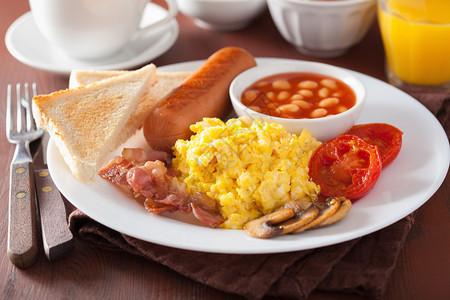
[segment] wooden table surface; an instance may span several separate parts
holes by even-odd
[[[220,299],[241,299],[237,296],[224,293],[186,278],[160,264],[129,254],[106,251],[90,247],[77,241],[74,250],[66,257],[54,262],[47,261],[41,243],[38,261],[29,269],[21,270],[11,264],[6,254],[8,218],[9,168],[15,147],[8,142],[3,132],[0,136],[0,169],[3,175],[0,179],[0,191],[2,199],[0,203],[0,253],[0,299],[7,299]],[[232,45],[243,47],[257,57],[278,57],[320,61],[355,70],[385,81],[384,56],[379,32],[376,22],[361,43],[339,58],[319,60],[307,57],[299,53],[280,36],[267,11],[246,29],[227,33],[210,31],[199,28],[188,18],[181,14],[177,17],[180,27],[179,37],[171,49],[153,61],[158,66],[191,60],[204,59],[219,48]],[[383,299],[443,299],[450,294],[448,275],[450,268],[450,201],[450,180],[448,175],[443,184],[430,200],[418,209],[415,222],[390,279]],[[26,66],[12,57],[2,42],[0,48],[0,130],[5,133],[6,87],[8,83],[36,81],[42,94],[68,87],[68,78]],[[7,29],[14,20],[29,10],[28,0],[11,1],[0,0],[0,36],[4,37]],[[309,299],[362,299],[354,295],[314,292]]]

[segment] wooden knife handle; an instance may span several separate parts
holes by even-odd
[[[36,261],[38,254],[38,249],[36,231],[36,209],[35,194],[33,178],[33,162],[11,163],[10,182],[9,213],[8,226],[8,236],[7,253],[9,258],[14,265],[20,268],[26,268],[30,266]]]
[[[68,227],[65,207],[62,196],[53,181],[47,169],[40,170],[36,170],[35,175],[36,191],[38,200],[42,235],[44,250],[47,257],[51,262],[67,254],[73,247],[73,236]]]

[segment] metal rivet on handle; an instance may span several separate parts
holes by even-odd
[[[26,196],[26,192],[21,191],[21,192],[16,193],[15,196],[17,199],[21,199],[25,197]]]
[[[44,192],[50,192],[52,189],[52,187],[48,186],[44,186],[41,190]]]
[[[45,171],[43,171],[38,174],[40,177],[45,177],[49,176],[49,173]]]
[[[19,167],[21,168],[18,168],[15,170],[16,174],[22,174],[26,171],[25,168]]]

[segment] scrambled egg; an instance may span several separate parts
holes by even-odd
[[[226,220],[220,227],[230,229],[240,229],[249,221],[271,212],[288,201],[303,198],[316,199],[320,191],[320,187],[310,180],[308,174],[308,163],[312,153],[320,144],[307,130],[303,130],[300,136],[288,133],[281,125],[265,123],[256,120],[252,122],[242,118],[229,120],[225,123],[218,118],[205,118],[204,120],[193,125],[189,128],[195,133],[189,140],[178,140],[173,148],[175,156],[173,164],[178,176],[187,183],[188,193],[202,192],[219,202],[222,208],[222,214]]]

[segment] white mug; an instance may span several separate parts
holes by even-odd
[[[29,0],[30,7],[35,21],[39,29],[48,41],[61,49],[71,57],[82,59],[101,59],[117,53],[129,42],[158,27],[174,19],[178,11],[175,0],[166,0],[168,7],[168,13],[165,18],[144,28],[139,27],[144,10],[149,0]]]

